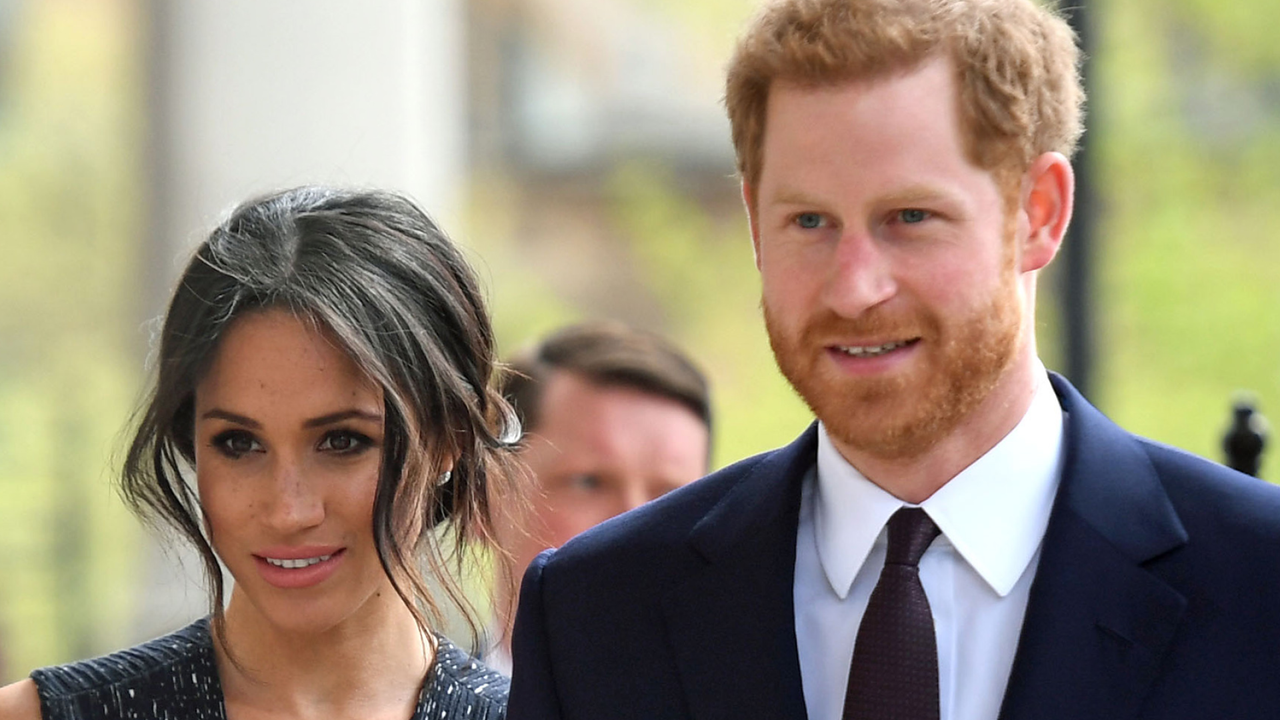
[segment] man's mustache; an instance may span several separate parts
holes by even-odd
[[[931,335],[933,323],[926,322],[916,314],[905,316],[901,313],[891,313],[875,307],[856,318],[846,318],[828,310],[804,322],[800,336],[805,343],[836,344],[860,339],[889,340],[908,340]]]

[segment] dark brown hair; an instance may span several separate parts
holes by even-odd
[[[688,408],[711,430],[712,418],[708,383],[702,372],[676,347],[657,335],[636,330],[617,322],[597,321],[565,327],[517,353],[507,363],[510,372],[504,374],[500,387],[501,392],[514,408],[525,430],[535,429],[538,424],[542,391],[551,374],[557,371],[569,372],[600,386],[624,387],[672,400]]]
[[[492,544],[491,493],[508,492],[519,474],[510,472],[517,430],[513,412],[490,385],[494,370],[494,337],[476,277],[457,249],[423,211],[405,197],[385,192],[303,187],[252,200],[240,206],[201,244],[179,280],[161,331],[154,386],[140,414],[119,482],[124,499],[145,520],[171,526],[195,546],[203,560],[215,630],[223,634],[223,576],[206,532],[198,497],[182,475],[194,466],[194,392],[213,360],[225,331],[242,315],[270,308],[287,310],[324,328],[385,393],[384,443],[373,511],[373,537],[382,568],[424,632],[442,622],[442,605],[430,594],[420,563],[424,557],[439,586],[479,635],[475,616],[450,569],[461,566],[465,548],[472,543]],[[447,483],[438,480],[452,466]]]

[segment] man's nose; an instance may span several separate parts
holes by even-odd
[[[834,249],[824,290],[824,300],[831,310],[844,317],[853,318],[893,297],[897,290],[894,265],[891,256],[880,240],[865,229],[846,227]]]

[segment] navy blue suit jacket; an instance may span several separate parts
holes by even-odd
[[[1065,417],[1064,465],[1000,716],[1001,720],[1243,719],[1280,718],[1280,489],[1172,448],[1133,436],[1107,420],[1060,377],[1052,377]],[[816,430],[812,427],[791,445],[735,464],[539,556],[525,575],[514,636],[514,672],[509,720],[719,718],[802,718],[806,716],[794,628],[793,579],[801,479],[816,460]]]

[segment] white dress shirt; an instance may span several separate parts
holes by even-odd
[[[930,603],[937,636],[941,720],[994,720],[999,713],[1058,482],[1063,430],[1062,410],[1044,372],[1030,406],[1020,423],[994,447],[920,505],[942,531],[919,562],[921,581]],[[810,720],[840,720],[857,629],[886,560],[886,520],[906,504],[868,480],[837,452],[824,426],[819,427],[817,473],[811,472],[803,484],[794,587],[796,632],[804,695]]]

